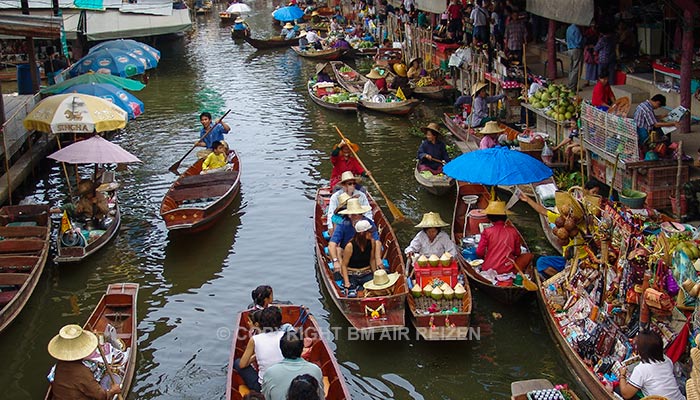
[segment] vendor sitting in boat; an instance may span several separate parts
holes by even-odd
[[[454,243],[446,232],[441,229],[449,226],[449,224],[443,221],[438,213],[434,212],[429,212],[424,214],[420,223],[414,227],[422,229],[413,239],[405,250],[405,253],[408,257],[413,258],[419,255],[433,255],[431,254],[441,255],[448,251],[451,254],[456,254],[457,251]]]
[[[365,212],[371,211],[371,207],[361,205],[359,199],[352,198],[347,201],[347,205],[345,210],[338,212],[344,216],[343,220],[337,225],[329,242],[329,254],[332,260],[334,267],[334,271],[339,272],[341,267],[341,263],[344,256],[343,250],[345,247],[355,235],[355,225],[362,220],[368,221],[372,227],[371,232],[372,240],[377,242],[374,248],[373,256],[375,265],[382,265],[381,247],[382,247],[375,223],[363,216]]]
[[[289,40],[293,39],[296,35],[297,31],[296,33],[295,27],[292,23],[288,22],[283,26],[283,27],[280,33],[280,34],[285,40]]]
[[[331,197],[329,202],[327,218],[327,223],[329,234],[332,234],[335,224],[339,223],[342,219],[342,216],[336,215],[346,204],[350,198],[357,198],[362,206],[365,207],[370,206],[366,194],[356,188],[359,179],[350,171],[345,171],[341,176],[340,184],[342,189],[335,192]],[[373,220],[373,217],[371,209],[363,214],[366,219]]]
[[[109,206],[106,198],[102,192],[97,192],[93,181],[89,179],[79,181],[78,186],[78,192],[80,198],[75,207],[75,216],[79,219],[86,221],[103,219],[109,212]]]
[[[523,243],[520,234],[515,227],[510,224],[506,224],[507,219],[506,212],[506,203],[501,201],[490,201],[487,207],[484,211],[493,225],[482,232],[480,241],[477,248],[476,253],[478,257],[483,259],[482,270],[495,270],[496,274],[517,273],[514,263],[523,272],[533,259],[532,253],[522,253],[521,248]]]
[[[490,121],[485,124],[485,126],[480,132],[483,136],[480,142],[479,149],[485,149],[492,148],[498,145],[498,140],[497,142],[496,136],[505,130],[499,126],[497,122],[493,121]]]
[[[300,50],[304,51],[308,50],[309,46],[309,43],[306,37],[307,32],[305,30],[301,30],[299,33],[299,46]]]
[[[208,112],[204,112],[200,114],[200,120],[202,127],[200,131],[200,141],[196,143],[196,146],[202,147],[206,147],[206,150],[200,150],[197,154],[197,158],[206,158],[213,150],[214,146],[214,142],[218,141],[220,142],[224,140],[223,135],[228,133],[230,130],[230,126],[224,122],[219,120],[212,125],[212,115]]]
[[[334,82],[334,81],[329,74],[328,71],[329,64],[327,63],[318,63],[316,66],[316,81],[319,82]]]
[[[369,101],[373,101],[372,99],[379,94],[387,91],[387,85],[385,77],[386,71],[381,68],[375,67],[365,76],[370,79],[368,79],[363,88],[363,93],[362,91],[361,98]]]
[[[408,79],[415,82],[421,79],[421,77],[425,72],[421,66],[422,58],[418,57],[415,57],[409,61],[409,68],[407,74]]]
[[[409,80],[407,77],[406,68],[405,64],[401,63],[395,63],[392,67],[397,76],[393,80],[390,85],[390,88],[395,90],[401,88],[404,93],[410,89]]]
[[[323,48],[323,40],[317,33],[316,29],[312,28],[306,33],[306,40],[307,40],[310,47],[312,47],[317,50],[322,50]]]
[[[359,145],[351,142],[349,140],[343,139],[333,147],[331,154],[331,162],[333,166],[330,179],[330,186],[333,191],[341,189],[340,182],[342,178],[342,174],[347,171],[351,172],[356,176],[362,176],[366,177],[370,175],[370,172],[365,170],[353,153],[359,151]],[[356,185],[355,189],[360,189],[360,187]]]
[[[438,174],[442,173],[443,166],[450,160],[445,144],[441,139],[441,133],[438,124],[434,123],[430,123],[425,127],[420,128],[425,133],[425,138],[419,147],[417,157],[419,161],[418,171],[428,171],[434,174]]]
[[[487,96],[486,89],[488,85],[484,82],[478,82],[473,85],[472,92],[472,118],[471,123],[472,127],[478,127],[483,126],[486,122],[495,120],[493,119],[495,118],[489,117],[488,104],[494,103],[504,98],[503,94],[492,96]]]

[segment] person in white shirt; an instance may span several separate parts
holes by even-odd
[[[329,232],[332,235],[334,224],[333,218],[341,208],[345,206],[347,202],[350,198],[357,198],[362,206],[369,206],[368,198],[365,193],[357,189],[355,184],[346,184],[346,182],[353,181],[357,181],[358,177],[354,176],[351,171],[344,171],[341,176],[340,184],[342,189],[334,192],[330,199],[327,214],[327,225]],[[374,220],[371,209],[363,214],[367,219]],[[346,196],[342,196],[344,192]]]
[[[314,47],[315,49],[320,50],[322,49],[322,38],[317,34],[315,29],[311,29],[310,31],[306,33],[306,40],[308,41],[309,45]]]
[[[662,338],[656,333],[649,331],[643,331],[638,334],[636,339],[637,351],[641,359],[640,364],[636,366],[628,380],[627,375],[627,369],[623,367],[619,371],[619,386],[620,394],[626,399],[632,399],[640,389],[645,396],[661,396],[669,400],[686,400],[685,396],[681,393],[673,371],[673,362],[664,355]]]
[[[456,246],[447,233],[440,229],[450,225],[443,221],[438,213],[432,212],[424,214],[420,223],[416,227],[422,229],[413,239],[405,250],[405,254],[409,257],[424,255],[428,257],[433,254],[439,257],[445,252],[448,252],[453,255],[456,254]]]
[[[479,41],[482,43],[488,43],[489,39],[489,19],[490,19],[488,11],[483,8],[483,0],[477,0],[475,8],[472,11],[470,16],[473,26],[473,39],[475,43]]]

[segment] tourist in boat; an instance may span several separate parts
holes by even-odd
[[[205,150],[200,150],[197,154],[198,158],[206,158],[213,150],[214,146],[214,142],[220,141],[218,142],[224,141],[223,135],[228,133],[230,130],[230,126],[223,121],[217,120],[212,126],[212,115],[208,112],[204,112],[200,114],[200,122],[202,125],[200,132],[200,141],[196,142],[196,146],[205,147]],[[207,133],[211,128],[211,132]]]
[[[376,243],[374,246],[375,251],[373,255],[375,265],[382,265],[381,247],[380,238],[374,222],[364,217],[364,213],[372,209],[368,206],[362,206],[357,198],[352,198],[347,201],[346,209],[338,213],[345,217],[336,227],[329,241],[328,247],[330,256],[334,266],[334,271],[341,271],[342,260],[344,259],[344,249],[356,233],[355,227],[356,223],[362,220],[368,221],[372,227],[370,231],[372,238]]]
[[[259,327],[262,333],[257,334],[250,338],[243,354],[240,359],[234,360],[234,368],[243,380],[246,385],[250,390],[260,392],[262,387],[261,385],[267,368],[283,360],[279,344],[282,337],[286,331],[280,329],[282,321],[282,317],[281,310],[277,307],[274,306],[265,308],[260,312]],[[254,358],[257,362],[258,370],[256,371],[252,364]]]
[[[280,33],[280,34],[285,40],[289,40],[293,38],[296,34],[296,30],[295,32],[293,23],[287,22],[283,27]]]
[[[318,63],[316,66],[316,81],[319,82],[334,82],[334,81],[331,77],[327,71],[328,71],[328,63]]]
[[[329,202],[329,206],[327,210],[327,219],[328,235],[332,236],[334,230],[336,225],[342,222],[343,216],[338,213],[346,208],[347,202],[346,201],[353,197],[341,190],[336,192],[335,192],[331,198],[331,201],[335,200],[336,207],[333,207]],[[335,199],[332,197],[336,196]]]
[[[424,255],[428,256],[434,254],[439,256],[446,252],[454,255],[457,251],[454,243],[446,232],[441,229],[450,225],[443,221],[438,213],[434,212],[429,212],[424,214],[420,223],[414,227],[422,229],[412,240],[409,245],[405,250],[405,254],[412,259],[420,255]]]
[[[619,371],[619,392],[626,399],[636,398],[637,392],[641,390],[645,397],[659,396],[671,400],[685,400],[686,398],[679,389],[674,372],[673,362],[664,354],[662,338],[655,332],[651,331],[643,331],[638,334],[636,339],[637,351],[642,361],[633,369],[631,376],[627,379],[627,367],[622,367]]]
[[[483,259],[482,270],[493,270],[498,274],[504,274],[517,271],[514,264],[517,264],[521,271],[525,269],[532,260],[533,256],[531,253],[522,253],[521,248],[523,243],[520,235],[516,228],[509,224],[506,224],[507,219],[506,212],[506,203],[501,201],[490,201],[487,207],[484,211],[493,225],[482,232],[480,241],[478,245],[476,253],[479,258]]]
[[[345,171],[341,176],[340,185],[342,189],[334,192],[329,201],[327,220],[327,226],[331,235],[334,228],[334,224],[338,223],[342,217],[339,220],[337,213],[342,210],[339,209],[345,206],[347,202],[350,198],[357,198],[362,206],[366,207],[370,206],[366,194],[357,188],[358,180],[356,176],[350,171]],[[371,209],[363,214],[367,219],[373,220],[373,217]],[[331,210],[335,210],[333,214],[330,213]]]
[[[317,50],[322,50],[323,48],[323,41],[321,37],[317,34],[316,29],[312,28],[306,33],[306,40],[308,41],[309,45]]]
[[[286,395],[286,400],[321,400],[325,397],[317,395],[320,387],[321,387],[320,382],[312,376],[308,374],[304,374],[296,377],[292,380]]]
[[[450,160],[445,144],[441,139],[441,133],[438,124],[434,123],[430,123],[426,126],[421,128],[425,135],[425,137],[418,149],[417,157],[419,161],[418,171],[428,171],[434,174],[438,174],[442,173],[443,166]]]
[[[266,372],[262,384],[262,390],[266,400],[286,400],[287,393],[292,381],[299,375],[307,374],[312,376],[320,382],[323,381],[323,375],[321,370],[317,365],[302,358],[302,354],[304,350],[304,341],[300,332],[291,331],[282,336],[279,345],[284,359],[278,363],[269,367]],[[322,399],[324,395],[323,387],[318,386],[316,394]]]
[[[348,297],[357,297],[357,292],[359,288],[372,279],[373,271],[377,269],[378,264],[374,255],[377,253],[375,247],[379,244],[372,237],[372,229],[376,229],[370,221],[366,219],[361,219],[354,224],[355,233],[350,241],[343,247],[343,256],[341,266],[341,273],[344,283],[345,295]]]
[[[504,129],[499,127],[498,123],[494,121],[488,121],[480,132],[483,136],[480,142],[479,149],[485,149],[492,148],[498,145],[498,142],[496,136],[504,131]]]
[[[361,95],[361,98],[371,101],[374,97],[387,90],[386,80],[384,76],[384,71],[379,69],[375,67],[365,76],[370,79],[368,79],[363,88],[363,91]]]
[[[419,80],[424,72],[421,66],[422,58],[418,57],[414,57],[416,58],[411,59],[409,63],[409,68],[407,72],[407,76],[409,80],[414,81],[414,82]]]
[[[505,94],[501,94],[492,96],[487,96],[486,89],[488,85],[484,82],[478,82],[473,85],[472,92],[472,127],[478,127],[483,126],[486,122],[495,120],[495,118],[489,117],[488,104],[494,103],[504,98]]]
[[[251,293],[251,295],[253,302],[248,308],[250,309],[261,310],[267,308],[274,300],[272,287],[268,285],[260,285],[254,289]]]
[[[205,174],[225,170],[228,164],[227,161],[227,147],[223,143],[219,141],[215,141],[213,144],[213,152],[208,155],[205,159],[202,164],[202,169],[201,174]]]
[[[95,185],[93,181],[89,179],[84,179],[79,182],[77,187],[80,198],[75,207],[75,216],[79,219],[86,221],[95,220],[101,220],[109,214],[109,207],[107,199],[104,194],[95,190]]]
[[[354,156],[352,152],[353,150],[356,154],[360,146],[347,140],[343,139],[333,147],[331,154],[331,162],[333,166],[330,181],[330,187],[334,190],[340,189],[339,185],[343,172],[350,171],[356,176],[363,176],[365,177],[370,175],[369,171],[365,171],[365,170],[360,163]]]
[[[601,73],[598,78],[598,82],[596,84],[593,89],[591,103],[593,105],[606,112],[612,104],[617,100],[609,84],[609,78],[607,73]]]
[[[92,371],[81,361],[97,351],[98,339],[92,332],[84,330],[78,325],[71,324],[61,328],[58,335],[54,336],[48,344],[48,353],[57,360],[53,374],[53,380],[51,384],[52,399],[59,400],[68,400],[111,399],[117,394],[121,393],[120,384],[114,383],[107,389],[103,388],[95,378]]]

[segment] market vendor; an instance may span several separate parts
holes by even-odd
[[[77,188],[80,198],[75,207],[75,213],[76,217],[85,220],[95,219],[100,220],[106,216],[109,212],[109,206],[106,197],[100,192],[96,192],[94,182],[89,179],[84,179],[79,182]]]
[[[361,98],[366,99],[371,101],[375,96],[387,90],[387,86],[385,76],[385,70],[378,68],[373,68],[366,76],[368,80],[365,84],[362,91]]]
[[[633,370],[631,376],[627,379],[627,368],[623,367],[619,371],[619,392],[626,399],[636,398],[637,392],[641,390],[644,396],[660,396],[669,400],[685,400],[686,398],[681,392],[675,377],[673,363],[664,353],[662,338],[655,331],[642,331],[637,336],[636,340],[637,352],[642,360]]]
[[[443,166],[451,160],[447,152],[446,145],[441,139],[441,134],[440,129],[437,123],[430,123],[426,126],[421,128],[425,135],[425,138],[422,142],[418,150],[417,157],[419,161],[418,171],[428,171],[435,175],[442,173]]]
[[[405,250],[405,254],[411,258],[418,255],[441,255],[447,252],[454,255],[457,251],[455,244],[447,233],[441,230],[450,225],[443,221],[439,213],[433,212],[429,212],[424,214],[420,223],[414,227],[422,229],[412,240],[409,245]]]
[[[351,171],[355,176],[368,176],[371,174],[363,168],[358,159],[354,157],[353,152],[359,151],[359,145],[355,144],[348,140],[344,139],[333,147],[331,154],[331,162],[333,166],[330,181],[330,187],[336,190],[341,187],[335,187],[340,183],[343,172]]]
[[[489,121],[495,120],[495,118],[489,117],[488,104],[494,103],[504,98],[503,94],[492,96],[487,96],[486,89],[488,84],[484,82],[478,82],[473,85],[472,90],[472,118],[471,123],[472,127],[478,127],[482,126]]]
[[[494,121],[490,121],[485,124],[485,126],[480,132],[483,136],[480,142],[479,149],[485,149],[492,148],[498,145],[498,140],[497,142],[496,136],[504,131],[505,129],[499,127],[498,123]]]
[[[677,122],[660,122],[653,110],[666,106],[666,97],[658,93],[651,98],[639,104],[634,113],[634,120],[637,127],[638,142],[642,152],[641,157],[644,157],[646,146],[646,142],[648,141],[651,131],[656,128],[677,126]],[[666,114],[658,116],[658,118],[662,119],[666,117]]]
[[[407,74],[408,79],[414,82],[420,80],[421,76],[423,75],[424,71],[421,66],[422,58],[418,57],[413,57],[415,58],[411,59],[408,65],[409,67]]]
[[[606,112],[610,106],[617,100],[609,84],[607,72],[600,74],[597,82],[593,89],[591,103],[593,105]]]
[[[522,240],[520,234],[514,226],[505,224],[507,220],[506,211],[506,203],[501,201],[490,201],[488,205],[484,211],[493,225],[483,231],[476,252],[477,256],[483,259],[482,269],[485,271],[493,269],[499,274],[503,274],[511,272],[517,272],[515,265],[522,271],[529,265],[533,257],[532,253],[521,253]]]
[[[283,27],[280,33],[281,36],[286,40],[290,40],[296,36],[296,29],[295,31],[294,26],[291,22],[287,22]]]
[[[318,63],[315,68],[316,74],[317,82],[333,82],[328,72],[327,72],[329,64],[327,63]]]

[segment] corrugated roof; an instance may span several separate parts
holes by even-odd
[[[27,37],[27,36],[47,38],[60,38],[61,17],[52,17],[16,14],[15,15],[5,14],[0,14],[0,34],[7,35]]]

